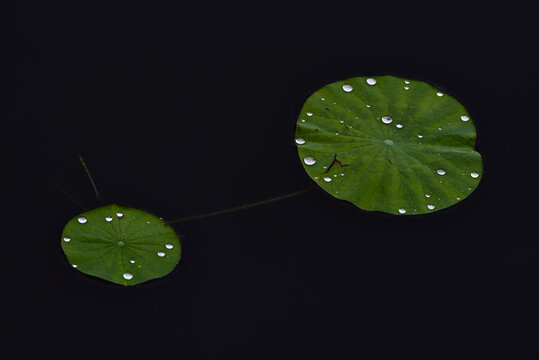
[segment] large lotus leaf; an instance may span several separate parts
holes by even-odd
[[[117,284],[126,285],[135,285],[153,279],[163,277],[172,271],[179,261],[181,252],[179,237],[171,227],[160,218],[139,209],[114,204],[110,204],[87,211],[68,221],[62,233],[61,245],[64,252],[72,266],[81,272],[101,278]]]
[[[326,191],[336,197],[353,203],[364,210],[384,212],[394,214],[423,214],[446,208],[465,198],[477,187],[482,175],[482,157],[475,149],[476,132],[472,121],[466,109],[453,97],[424,82],[404,79],[392,76],[356,77],[329,84],[312,94],[306,101],[301,111],[296,128],[296,142],[300,158],[309,176]]]

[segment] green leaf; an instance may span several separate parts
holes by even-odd
[[[179,261],[181,252],[179,237],[171,227],[161,219],[151,214],[136,208],[121,206],[114,203],[84,212],[68,221],[63,230],[61,242],[62,248],[67,258],[74,268],[86,274],[98,277],[117,284],[126,285],[135,285],[153,279],[163,277],[172,271]]]
[[[356,77],[329,84],[312,94],[306,101],[301,111],[296,128],[296,140],[299,156],[309,176],[326,191],[337,198],[349,201],[365,210],[386,212],[392,214],[423,214],[446,208],[465,198],[477,187],[482,176],[482,157],[475,149],[476,132],[468,111],[453,97],[424,82],[404,79],[392,76]]]

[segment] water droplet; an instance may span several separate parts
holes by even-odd
[[[307,165],[314,165],[316,163],[316,159],[315,158],[311,156],[308,156],[304,158],[304,163]]]
[[[329,182],[331,182],[332,181],[331,177],[324,177],[324,181]]]
[[[72,241],[71,240],[71,238],[67,236],[66,236],[62,239],[66,242]]]
[[[345,176],[345,174],[344,173],[340,173],[341,176]]]
[[[418,135],[417,134],[418,138],[423,138],[423,135],[419,134]]]
[[[372,78],[367,78],[369,79],[366,79],[367,84],[371,85],[375,85],[376,84],[376,80]]]
[[[314,114],[311,112],[306,112],[307,117],[308,116],[312,116]]]
[[[402,128],[404,126],[401,124],[396,124],[397,129],[398,128]]]
[[[429,194],[425,194],[425,197],[429,198],[432,196]]]
[[[399,208],[398,210],[400,214],[402,214],[406,213],[406,209],[402,208]]]
[[[470,175],[472,178],[475,178],[479,177],[479,174],[475,172],[471,172]]]
[[[135,262],[135,261],[132,257],[130,260],[131,265],[132,264],[136,263]]]
[[[336,132],[335,135],[339,135],[339,132]]]
[[[366,107],[369,108],[372,106],[368,104],[367,103]]]
[[[127,280],[131,280],[133,278],[133,274],[132,274],[128,272],[124,273],[123,274],[123,278]]]
[[[125,215],[121,212],[118,212],[116,213],[117,217],[122,217]]]
[[[150,221],[145,222],[148,224],[150,224]]]
[[[456,200],[461,200],[461,198],[460,197],[456,197]]]
[[[118,241],[117,244],[117,245],[121,247],[125,245],[126,244],[122,241]]]
[[[318,180],[320,178],[317,176],[315,176],[314,179]]]
[[[350,92],[354,89],[353,88],[351,85],[347,84],[346,84],[342,86],[342,89],[346,92]]]
[[[441,126],[440,128],[439,126],[438,130],[442,130]]]
[[[388,145],[393,145],[394,144],[392,140],[388,139],[383,142]]]
[[[405,91],[406,90],[409,90],[411,88],[407,86],[404,86]]]
[[[76,264],[72,264],[73,269],[74,268],[77,268],[79,266]]]
[[[467,121],[469,120],[469,116],[465,115],[463,115],[460,117],[462,121]]]
[[[405,85],[406,84],[410,84],[410,81],[406,80],[404,80]]]
[[[165,255],[165,253],[161,251],[157,252],[157,255],[160,257],[164,257]]]
[[[110,216],[106,216],[108,217],[105,217],[105,220],[108,222],[112,221],[114,219]]]
[[[174,246],[172,244],[168,243],[164,246],[168,249],[172,249]]]
[[[441,92],[437,92],[437,94],[435,94],[439,97],[442,97],[444,94]]]
[[[389,116],[383,116],[381,119],[384,124],[390,124],[392,122],[392,118]]]
[[[325,101],[325,98],[323,97],[320,98],[322,99],[320,100]]]
[[[437,172],[439,175],[445,175],[446,173],[447,172],[443,169],[438,169]]]
[[[432,204],[428,204],[427,207],[429,210],[433,210],[435,207],[436,206]]]
[[[305,144],[305,139],[304,139],[300,137],[301,138],[297,138],[296,137],[295,142],[300,145]]]
[[[79,223],[83,224],[87,222],[87,219],[84,217],[79,217],[78,220]]]
[[[301,122],[305,123],[306,120],[302,119],[301,118]]]

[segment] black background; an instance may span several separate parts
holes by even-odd
[[[406,359],[538,358],[538,249],[535,233],[535,160],[537,87],[531,79],[537,76],[533,11],[515,0],[506,5],[471,6],[469,2],[430,2],[282,4],[245,1],[154,4],[73,1],[62,5],[20,3],[16,13],[17,107],[13,122],[17,130],[4,135],[7,141],[22,134],[7,154],[16,160],[8,169],[13,184],[4,191],[16,201],[8,208],[18,231],[3,241],[10,244],[4,255],[3,336],[5,353],[104,358],[121,355],[131,359],[164,356],[187,359]],[[448,209],[424,216],[400,217],[362,211],[319,190],[273,204],[174,226],[182,237],[183,258],[170,276],[126,289],[84,275],[69,267],[59,245],[64,222],[82,211],[48,181],[56,182],[86,207],[97,205],[92,188],[76,156],[82,153],[105,200],[136,206],[170,219],[246,204],[312,186],[292,144],[295,121],[305,98],[325,84],[349,77],[390,74],[429,82],[463,102],[478,128],[478,149],[484,157],[484,177],[478,189],[464,201]]]

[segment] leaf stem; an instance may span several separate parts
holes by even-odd
[[[93,187],[97,200],[98,201],[102,201],[102,198],[99,193],[93,179],[89,170],[82,156],[83,155],[79,155],[79,160],[80,160],[85,171]]]
[[[315,187],[311,187],[304,189],[283,195],[276,197],[248,204],[230,208],[192,216],[185,217],[168,221],[167,222],[168,224],[184,222],[201,219],[213,216],[229,213],[250,208],[275,202],[296,196],[312,190]]]

